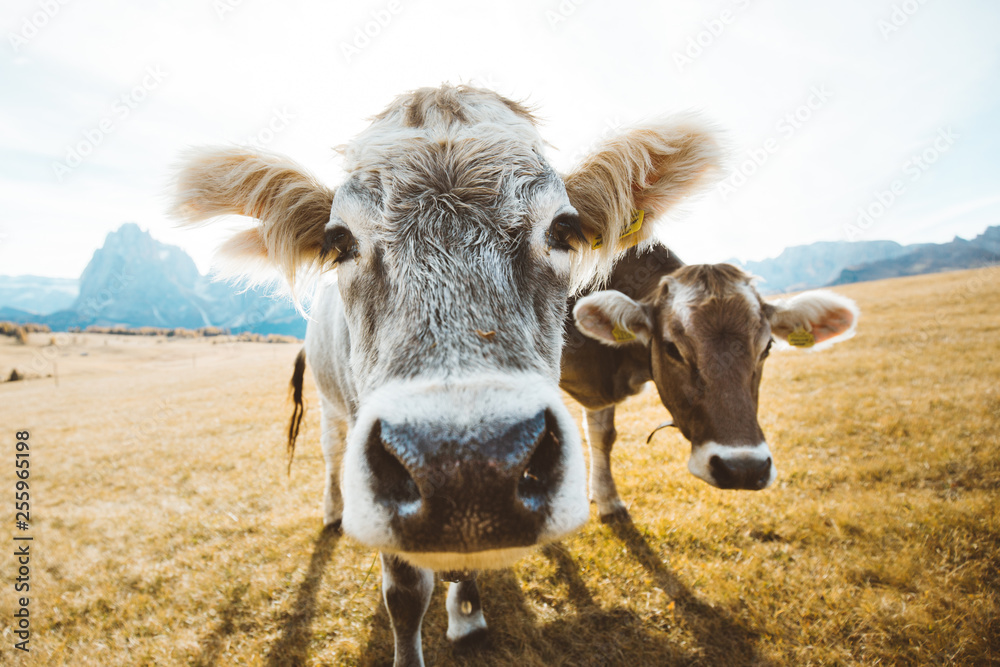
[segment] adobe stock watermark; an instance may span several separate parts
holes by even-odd
[[[139,420],[133,420],[126,436],[121,444],[130,445],[139,444],[147,440],[152,436],[156,435],[165,424],[177,421],[178,416],[177,409],[164,398],[160,398],[156,405],[156,412],[151,416],[147,416]]]
[[[243,5],[244,0],[213,0],[213,8],[220,21],[225,19],[227,15]]]
[[[1000,256],[993,256],[993,263],[983,263],[975,267],[978,271],[950,290],[946,297],[947,303],[960,306],[981,300],[985,291],[995,290],[997,281],[1000,280]],[[921,325],[914,333],[915,337],[910,339],[903,345],[895,345],[895,352],[908,362],[917,357],[926,355],[926,348],[933,343],[934,336],[943,330],[953,327],[953,311],[942,307],[931,313],[926,313]]]
[[[857,210],[857,217],[853,223],[845,224],[843,230],[846,238],[850,241],[858,240],[890,209],[907,190],[907,183],[915,183],[951,148],[960,136],[949,127],[938,129],[937,136],[929,146],[919,153],[910,156],[901,167],[902,175],[907,178],[897,178],[891,181],[887,189],[875,192],[871,201]]]
[[[61,10],[71,0],[38,0],[38,9],[22,19],[17,32],[12,31],[8,33],[8,40],[14,53],[18,53],[23,46],[33,39],[59,14]]]
[[[784,115],[775,125],[777,135],[767,138],[761,145],[746,152],[746,157],[740,161],[731,174],[720,183],[717,188],[724,201],[741,187],[746,184],[751,177],[768,162],[771,156],[778,152],[782,144],[790,139],[834,96],[825,84],[810,87],[809,94],[804,103]]]
[[[561,0],[554,9],[546,9],[545,16],[549,24],[550,28],[555,29],[561,24],[567,21],[577,10],[579,6],[583,4],[585,0]]]
[[[93,295],[89,296],[83,304],[77,309],[77,313],[83,321],[89,322],[96,319],[104,308],[112,303],[117,295],[136,279],[123,267],[117,274],[113,275],[103,288]]]
[[[892,10],[888,18],[881,19],[877,22],[877,26],[884,40],[887,42],[890,36],[908,24],[913,16],[926,4],[928,0],[904,0],[903,2],[892,5]]]
[[[619,116],[614,117],[605,119],[603,128],[597,138],[588,145],[580,148],[568,157],[568,161],[567,168],[572,168],[579,164],[583,159],[589,155],[604,141],[609,138],[618,134],[624,123]]]
[[[465,82],[469,87],[481,88],[496,91],[500,91],[500,89],[505,87],[504,83],[492,72],[479,72],[470,78]]]
[[[84,162],[105,140],[112,133],[157,89],[168,76],[158,65],[145,67],[144,75],[139,83],[113,101],[110,114],[101,119],[95,126],[82,131],[83,138],[75,143],[67,147],[63,160],[52,162],[52,171],[60,183]]]
[[[61,354],[62,350],[70,344],[71,340],[70,334],[66,332],[56,332],[51,337],[51,344],[43,347],[37,348],[33,353],[29,368],[40,376],[42,376],[49,372],[55,372],[55,366],[56,358]]]
[[[254,134],[247,137],[244,143],[259,150],[264,148],[273,141],[281,133],[290,127],[291,121],[295,119],[296,114],[285,106],[273,109],[271,116],[262,128]]]
[[[401,0],[389,0],[382,9],[370,11],[371,18],[362,25],[356,26],[354,30],[353,39],[349,42],[341,41],[339,46],[345,60],[348,64],[371,44],[372,40],[378,37],[392,23],[394,19],[402,10]]]
[[[752,0],[734,0],[732,7],[723,10],[715,17],[703,22],[703,29],[690,37],[682,51],[674,51],[673,58],[679,72],[683,72],[686,67],[692,64],[706,52],[726,30],[728,26],[735,22],[741,12],[749,8]]]

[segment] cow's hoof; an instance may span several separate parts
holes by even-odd
[[[606,524],[626,523],[631,519],[628,510],[624,507],[619,507],[610,512],[601,515],[600,518],[601,523]]]
[[[490,644],[490,635],[487,628],[479,628],[451,642],[455,652],[460,653],[479,651],[489,648]]]

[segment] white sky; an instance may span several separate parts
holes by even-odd
[[[221,231],[175,229],[164,215],[169,168],[189,144],[241,142],[290,116],[266,147],[290,155],[334,185],[342,178],[332,148],[356,135],[396,94],[421,86],[463,82],[485,85],[538,107],[556,167],[564,169],[608,128],[671,111],[699,109],[726,131],[737,167],[771,138],[772,154],[732,193],[717,189],[695,202],[663,232],[665,238],[689,263],[774,256],[787,246],[829,239],[888,238],[907,243],[974,235],[1000,219],[1000,5],[990,0],[847,0],[819,3],[784,0],[665,1],[529,0],[484,3],[425,0],[326,2],[243,0],[66,2],[49,18],[42,0],[4,0],[0,28],[0,273],[77,277],[108,232],[132,220],[161,240],[184,247],[205,272]],[[864,230],[856,226],[859,207],[868,207],[898,179],[896,200]],[[379,13],[392,18],[351,58],[343,49]],[[54,167],[90,136],[93,147],[81,164],[59,178]],[[907,160],[926,151],[937,160],[925,169],[907,168]],[[679,64],[676,57],[698,39],[705,45],[691,62]],[[798,111],[803,120],[796,129],[782,120]],[[953,139],[933,143],[949,127]]]

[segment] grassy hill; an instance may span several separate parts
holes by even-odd
[[[686,471],[687,445],[676,432],[659,433],[650,446],[644,438],[666,416],[654,393],[643,393],[621,408],[614,470],[635,523],[609,527],[593,519],[577,536],[531,555],[512,568],[480,577],[493,648],[477,655],[454,655],[445,637],[444,585],[437,588],[422,632],[428,665],[488,665],[995,664],[1000,658],[1000,322],[1000,267],[838,287],[859,301],[863,314],[857,338],[822,353],[773,353],[765,371],[759,417],[776,458],[780,478],[772,488],[755,494],[714,490]],[[12,444],[15,430],[30,429],[32,449],[32,651],[26,656],[13,650],[9,635],[0,646],[0,663],[34,665],[389,664],[393,647],[372,550],[319,531],[323,472],[315,388],[307,383],[310,410],[291,477],[285,475],[283,432],[289,412],[286,389],[297,346],[80,336],[60,339],[34,333],[28,346],[0,339],[0,367],[38,363],[37,379],[0,385],[0,419]],[[13,549],[0,550],[0,572],[15,572]],[[12,619],[13,595],[0,596],[0,617]],[[59,387],[43,365],[59,363]]]

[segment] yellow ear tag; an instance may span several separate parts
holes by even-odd
[[[623,239],[636,233],[641,229],[644,218],[644,210],[635,210],[633,212],[628,225],[618,239]],[[631,247],[639,239],[637,238],[627,247]]]
[[[802,347],[807,348],[812,347],[815,343],[815,336],[810,332],[800,326],[793,330],[788,337],[788,343],[795,347]]]
[[[623,239],[634,234],[641,229],[644,218],[644,210],[633,210],[628,224],[618,238]],[[591,245],[592,249],[597,249],[603,246],[603,236],[597,235]],[[630,244],[626,244],[625,248],[632,247],[638,239],[638,237]]]
[[[636,336],[633,332],[619,324],[616,323],[612,331],[612,335],[617,342],[625,342],[635,340]]]

